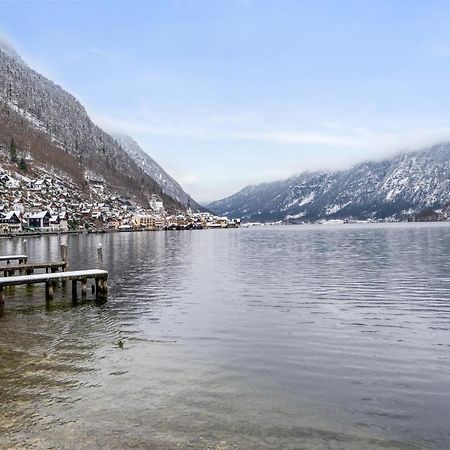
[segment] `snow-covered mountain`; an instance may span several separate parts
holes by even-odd
[[[93,172],[102,177],[110,187],[120,194],[132,197],[139,203],[148,205],[147,198],[154,193],[160,195],[167,206],[177,209],[183,207],[178,198],[172,198],[168,189],[163,190],[160,179],[154,179],[153,174],[132,157],[115,139],[92,122],[85,109],[75,97],[56,84],[30,68],[8,44],[0,40],[0,151],[6,155],[12,138],[16,142],[18,154],[29,154],[37,162],[69,174],[82,188],[86,171]]]
[[[229,197],[209,204],[208,208],[217,214],[257,221],[280,220],[296,221],[344,218],[380,218],[416,212],[428,207],[441,208],[450,202],[450,143],[445,143],[413,153],[403,153],[391,159],[375,162],[364,162],[344,171],[303,173],[283,181],[249,186]]]
[[[163,192],[186,207],[189,205],[193,210],[203,210],[203,208],[198,204],[186,193],[178,182],[173,178],[152,158],[140,146],[134,139],[127,135],[113,134],[113,136],[119,144],[129,155],[146,174],[156,181],[161,188]]]

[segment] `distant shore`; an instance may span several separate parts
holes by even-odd
[[[64,235],[75,234],[80,235],[113,233],[120,232],[120,233],[129,232],[158,231],[156,230],[138,230],[140,229],[132,230],[117,230],[111,229],[109,230],[91,230],[87,232],[83,230],[56,231],[28,232],[6,233],[0,233],[0,238],[28,237],[35,237],[51,235]]]
[[[189,229],[168,229],[163,228],[159,229],[122,229],[88,230],[90,231],[80,230],[58,231],[41,231],[9,233],[0,233],[0,239],[20,237],[35,237],[53,235],[68,235],[72,234],[81,235],[113,233],[151,232],[160,231],[183,231],[196,230],[195,228]],[[444,223],[449,221],[438,221],[426,221],[422,222],[418,221],[414,222],[410,221],[398,221],[374,222],[366,221],[344,222],[315,222],[297,224],[283,223],[276,222],[244,223],[238,228],[246,228],[270,226],[290,226],[313,225],[320,225],[361,224],[402,223]],[[231,226],[231,228],[217,228],[219,229],[237,229]],[[216,229],[216,228],[204,228],[199,230]]]
[[[71,234],[82,235],[96,234],[117,233],[147,232],[164,231],[179,231],[200,230],[217,229],[215,228],[209,228],[197,229],[193,228],[185,229],[166,229],[163,228],[159,229],[122,229],[120,230],[116,229],[94,230],[85,231],[85,230],[54,231],[41,231],[9,233],[0,233],[0,239],[12,238],[19,237],[35,237],[53,235],[67,235]],[[236,229],[236,227],[231,227],[229,228],[218,228],[221,229]]]

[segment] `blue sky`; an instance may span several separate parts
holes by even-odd
[[[207,201],[224,197],[249,184],[283,178],[305,170],[342,168],[366,159],[380,158],[398,151],[413,149],[450,139],[450,1],[349,1],[228,0],[74,1],[0,1],[0,35],[9,40],[29,64],[77,96],[95,121],[106,129],[128,133],[199,201]]]

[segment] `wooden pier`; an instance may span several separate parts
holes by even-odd
[[[6,261],[7,264],[10,264],[10,261],[15,261],[17,260],[19,264],[26,263],[27,261],[28,256],[23,254],[18,254],[20,255],[6,255],[0,256],[0,261]]]
[[[33,274],[35,270],[45,269],[46,273],[50,272],[53,273],[59,271],[61,268],[61,271],[66,271],[67,265],[67,261],[54,261],[56,262],[40,263],[26,263],[18,264],[0,265],[0,274],[3,270],[4,277],[10,276],[14,276],[15,272],[24,273],[28,275]]]
[[[82,298],[86,297],[87,291],[87,280],[92,278],[95,282],[95,293],[97,299],[105,298],[107,294],[107,284],[108,272],[104,270],[93,269],[91,270],[86,270],[51,273],[14,276],[0,278],[0,303],[4,303],[4,287],[11,286],[41,283],[45,283],[46,289],[46,300],[53,300],[53,286],[56,281],[72,281],[72,298],[77,299],[77,282],[81,282],[81,292]]]
[[[0,261],[6,261],[6,264],[0,265],[0,274],[2,270],[5,276],[0,278],[0,304],[4,304],[5,287],[21,285],[31,285],[39,283],[45,283],[45,297],[47,301],[53,299],[54,293],[54,287],[58,281],[61,281],[62,286],[65,290],[67,281],[72,281],[72,299],[77,300],[77,284],[81,282],[81,297],[85,298],[87,294],[87,281],[90,279],[94,280],[95,285],[92,286],[92,292],[95,293],[96,299],[106,299],[108,288],[107,284],[108,272],[103,269],[103,258],[101,245],[98,246],[97,253],[99,269],[68,271],[67,245],[61,244],[61,260],[52,262],[42,262],[28,263],[28,256],[25,254],[0,256]],[[34,270],[45,269],[45,273],[34,273]],[[24,249],[26,254],[26,241],[24,241]],[[18,264],[11,264],[11,261],[18,261]],[[20,275],[15,275],[17,271]]]

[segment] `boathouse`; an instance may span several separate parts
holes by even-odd
[[[28,223],[29,227],[41,229],[47,229],[47,231],[50,227],[51,214],[47,211],[40,211],[42,212],[35,213],[28,217]]]

